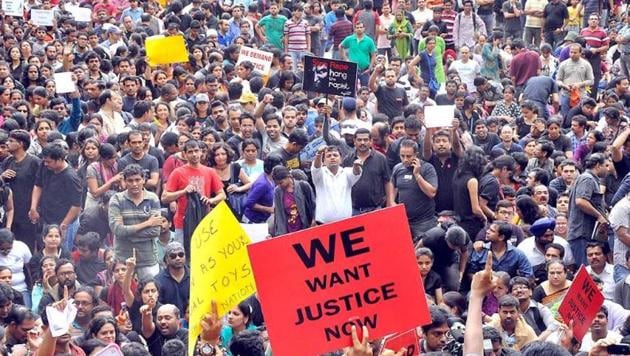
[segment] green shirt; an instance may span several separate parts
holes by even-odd
[[[280,15],[274,17],[271,15],[267,15],[259,20],[258,25],[264,29],[267,40],[269,43],[282,50],[283,48],[283,43],[284,25],[287,20],[286,16]]]
[[[368,69],[371,62],[371,54],[377,51],[374,41],[369,36],[363,35],[363,38],[359,41],[356,36],[356,34],[352,34],[344,39],[341,43],[341,46],[348,50],[348,57],[350,61],[357,63],[359,72]]]

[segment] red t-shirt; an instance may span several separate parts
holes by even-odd
[[[190,184],[197,184],[205,197],[210,197],[221,192],[223,188],[223,184],[220,178],[214,169],[205,166],[201,166],[197,168],[192,168],[189,164],[175,169],[170,175],[166,185],[167,191],[174,192],[182,190]],[[176,229],[182,229],[184,217],[187,206],[187,195],[185,194],[177,199],[177,209],[174,218],[174,225]]]

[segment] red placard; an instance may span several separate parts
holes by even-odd
[[[414,328],[406,332],[390,336],[386,338],[384,342],[383,349],[388,349],[397,352],[404,347],[407,351],[406,356],[420,356],[419,343],[419,338],[415,328]]]
[[[316,355],[351,345],[351,326],[367,326],[371,339],[410,329],[431,322],[430,314],[416,261],[408,224],[403,204],[393,207],[305,230],[249,245],[248,249],[273,351],[275,356]]]
[[[589,275],[584,265],[579,270],[572,284],[564,298],[558,310],[558,311],[566,325],[573,319],[573,332],[574,336],[577,340],[581,340],[589,329],[594,318],[604,302],[604,297],[595,283]]]

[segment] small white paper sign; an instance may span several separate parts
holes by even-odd
[[[74,82],[72,79],[72,72],[64,72],[60,73],[54,73],[54,80],[56,87],[56,93],[61,94],[70,93],[76,91],[76,87]]]
[[[71,13],[74,18],[77,22],[91,22],[91,17],[92,13],[91,9],[87,8],[85,8],[73,5],[66,5],[65,8],[67,11]]]
[[[2,10],[4,11],[5,15],[17,17],[23,17],[24,15],[24,0],[2,0]]]
[[[53,10],[31,9],[31,19],[33,23],[38,26],[53,26],[54,19],[54,15]]]
[[[267,223],[262,223],[250,224],[240,223],[241,226],[245,231],[250,238],[253,243],[260,242],[266,240],[270,236],[269,232],[269,227]]]
[[[424,106],[424,123],[427,128],[442,127],[451,127],[454,116],[455,105],[439,105],[435,106],[431,106]]]
[[[77,309],[74,305],[74,300],[70,299],[66,304],[65,310],[61,311],[56,308],[51,306],[47,306],[46,309],[49,325],[50,330],[53,337],[58,337],[63,335],[67,333],[71,325],[75,318],[77,313]]]

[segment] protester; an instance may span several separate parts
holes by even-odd
[[[495,353],[510,354],[512,346],[524,354],[571,351],[601,352],[630,312],[628,246],[629,126],[630,13],[626,2],[576,1],[403,0],[383,1],[218,1],[95,0],[86,4],[27,0],[20,14],[5,14],[1,33],[4,45],[0,57],[0,324],[6,325],[6,345],[15,354],[93,354],[111,342],[126,355],[178,355],[187,349],[187,329],[201,326],[202,335],[194,344],[196,355],[271,355],[275,339],[266,340],[265,308],[254,294],[230,304],[225,327],[215,308],[201,320],[189,320],[191,238],[200,221],[224,201],[258,239],[287,234],[403,204],[422,282],[434,304],[418,348],[423,352],[484,353],[484,335]],[[607,299],[584,340],[570,340],[571,323],[554,321],[577,269],[584,265]],[[63,310],[72,296],[78,312],[69,334],[52,338],[46,307]],[[168,59],[155,54],[147,37],[163,41],[182,35],[183,49],[168,48]],[[367,328],[360,340],[355,331],[349,355],[372,355]],[[327,58],[354,61],[358,70],[336,70]],[[462,340],[451,330],[455,314],[468,326]],[[36,10],[52,11],[53,26],[40,26]],[[442,105],[454,105],[442,118],[429,111],[447,109]],[[401,274],[395,262],[390,273]],[[314,74],[319,85],[307,82]]]

